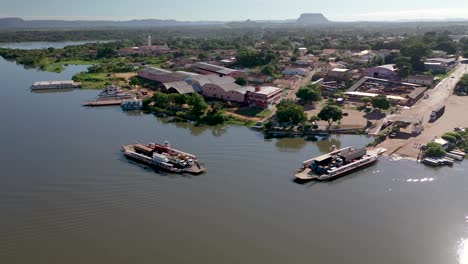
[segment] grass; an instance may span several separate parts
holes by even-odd
[[[271,110],[267,109],[264,109],[256,107],[244,107],[246,108],[241,108],[236,111],[237,114],[249,117],[265,118],[269,117],[272,113]]]
[[[59,73],[65,70],[65,66],[72,65],[91,65],[99,63],[96,61],[89,61],[73,59],[71,60],[56,61],[52,61],[48,58],[46,58],[41,61],[39,66],[41,70],[42,70],[50,72],[54,72]]]
[[[105,73],[79,73],[73,76],[73,80],[82,83],[82,88],[85,89],[101,89],[110,84],[122,85],[126,85],[127,81],[123,78],[118,78],[111,74]]]

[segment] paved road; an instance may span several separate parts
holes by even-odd
[[[463,114],[468,113],[468,97],[460,97],[453,94],[453,89],[463,74],[468,73],[468,65],[462,64],[447,78],[439,83],[436,87],[428,91],[429,98],[423,99],[410,109],[403,110],[395,119],[402,117],[408,117],[415,120],[422,120],[424,125],[424,132],[420,135],[416,137],[389,139],[378,146],[388,149],[387,155],[393,153],[397,155],[406,157],[417,158],[420,146],[427,143],[437,136],[441,136],[444,133],[450,131],[457,126],[468,126],[468,118],[463,118]],[[443,104],[447,105],[445,114],[434,123],[429,123],[429,117],[432,110]]]

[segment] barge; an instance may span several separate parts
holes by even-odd
[[[344,176],[356,171],[372,165],[377,162],[380,157],[387,149],[381,149],[369,150],[367,148],[355,149],[348,147],[338,150],[333,146],[330,153],[304,161],[301,168],[295,173],[295,182],[320,181],[330,181]]]
[[[31,90],[35,91],[44,90],[68,89],[70,89],[80,88],[82,83],[71,81],[72,80],[69,81],[48,81],[34,82],[31,86]]]
[[[122,148],[123,154],[128,158],[149,166],[158,169],[173,173],[179,173],[200,174],[206,171],[206,169],[203,164],[201,164],[196,156],[173,148],[170,145],[166,140],[163,145],[154,143],[151,143],[147,145],[139,144],[124,145]]]

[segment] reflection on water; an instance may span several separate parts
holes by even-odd
[[[297,151],[302,149],[303,148],[307,145],[307,141],[306,141],[302,138],[281,138],[277,140],[275,144],[279,151],[284,152],[297,152]]]
[[[460,243],[458,251],[459,261],[460,264],[468,264],[468,239],[463,239]],[[468,216],[467,219],[468,221]]]
[[[162,118],[158,117],[158,119],[161,123],[166,124],[172,124],[176,126],[177,128],[181,128],[186,129],[190,131],[191,135],[196,136],[202,135],[205,131],[209,130],[214,137],[219,137],[226,133],[228,130],[228,126],[221,125],[217,126],[216,126],[195,125],[190,122],[171,122],[172,118]]]
[[[318,141],[317,144],[317,146],[321,152],[326,153],[330,152],[330,147],[334,145],[339,149],[342,147],[341,140],[340,142],[339,136],[335,136],[337,137],[332,137],[323,139]],[[349,146],[352,147],[359,147],[357,146]]]

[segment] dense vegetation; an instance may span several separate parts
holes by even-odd
[[[200,94],[192,94],[188,95],[180,94],[169,94],[157,92],[151,98],[143,101],[144,110],[152,112],[157,115],[167,115],[177,117],[181,120],[190,120],[194,121],[198,124],[216,125],[221,124],[228,124],[251,125],[251,121],[234,117],[226,112],[226,110],[220,102],[215,102],[209,106]]]
[[[468,74],[466,74],[463,76],[462,77],[457,85],[456,91],[457,93],[462,94],[464,93],[465,95],[468,94]]]

